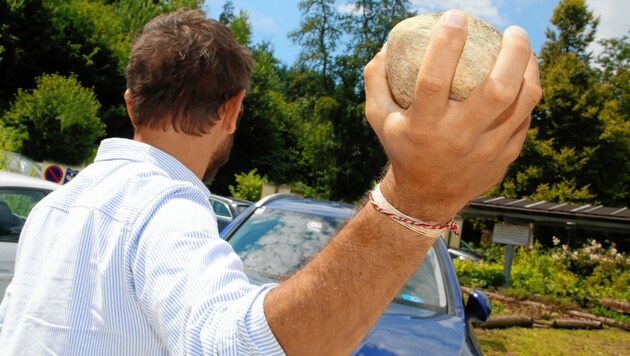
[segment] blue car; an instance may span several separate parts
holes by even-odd
[[[486,295],[478,290],[472,291],[465,306],[451,258],[442,239],[438,239],[419,268],[412,276],[353,354],[364,355],[480,355],[481,350],[472,329],[471,322],[476,319],[484,322],[490,315],[491,305]],[[300,268],[334,236],[339,228],[355,213],[355,208],[347,204],[326,201],[306,199],[291,194],[276,194],[262,199],[243,212],[221,232],[221,236],[229,242],[243,261],[245,270],[252,282],[259,284],[288,277]]]

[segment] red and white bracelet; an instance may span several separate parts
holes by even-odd
[[[383,195],[380,189],[380,184],[377,184],[375,188],[369,193],[369,198],[375,209],[391,218],[396,222],[415,232],[419,233],[428,237],[437,237],[449,230],[459,236],[459,230],[457,224],[453,221],[446,224],[433,224],[422,221],[409,216],[401,212],[391,205]]]

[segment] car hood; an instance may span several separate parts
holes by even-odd
[[[356,350],[354,355],[417,355],[421,354],[442,355],[457,355],[465,353],[466,343],[466,334],[464,322],[462,318],[421,308],[392,303]]]
[[[420,354],[427,355],[454,355],[467,354],[466,334],[465,321],[460,317],[415,306],[396,303],[391,303],[386,311],[357,348],[353,355],[416,355]],[[273,280],[249,275],[250,281],[255,284],[274,282]]]

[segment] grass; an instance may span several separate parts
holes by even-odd
[[[601,330],[578,330],[523,328],[493,329],[484,329],[478,328],[474,330],[480,343],[484,355],[508,355],[512,356],[529,355],[578,355],[603,355],[630,356],[630,333],[616,328],[605,328]]]

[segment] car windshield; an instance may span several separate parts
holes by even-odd
[[[301,212],[280,210],[263,207],[256,210],[235,232],[228,241],[243,261],[246,273],[275,279],[284,279],[296,271],[325,246],[328,241],[345,221],[345,219]],[[432,247],[423,263],[408,281],[395,298],[398,303],[441,311],[445,311],[446,305],[446,295],[442,273],[435,251]]]

